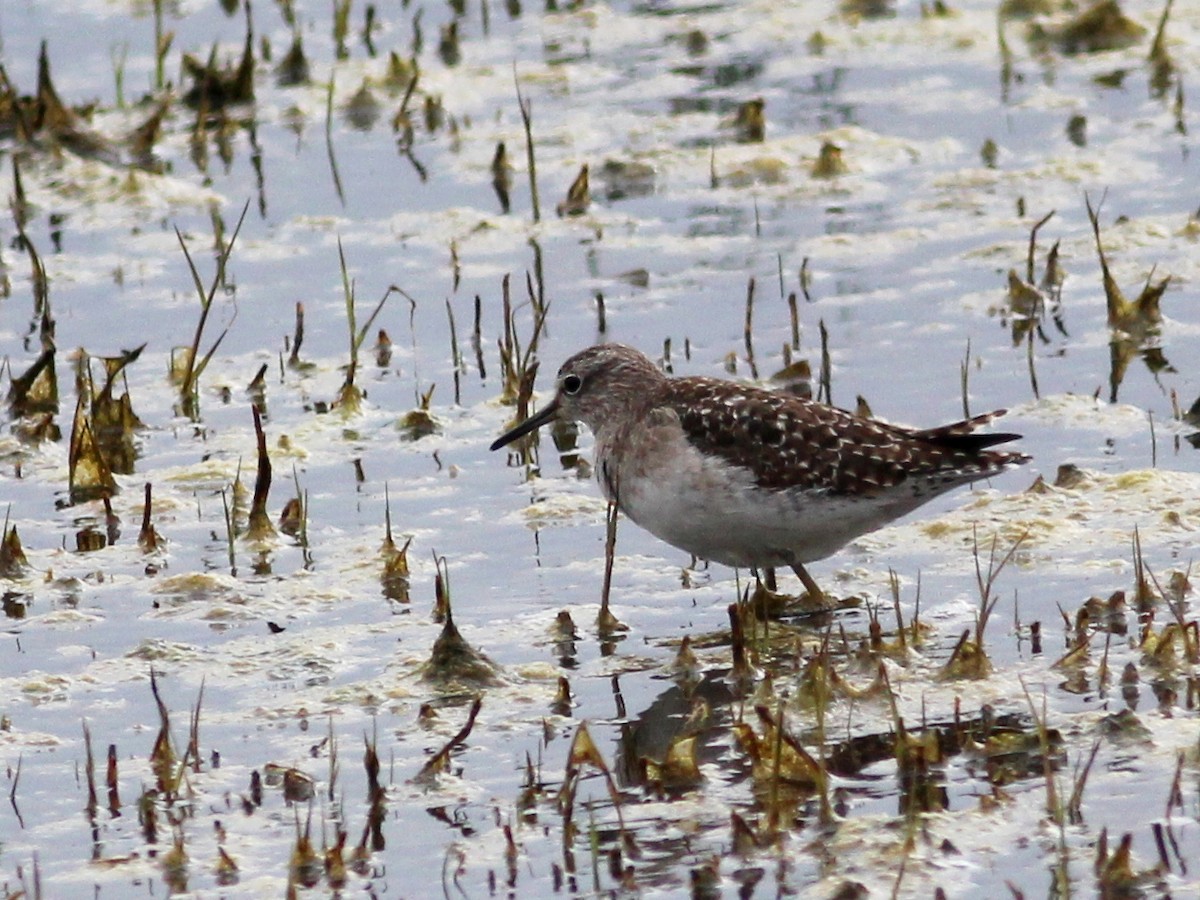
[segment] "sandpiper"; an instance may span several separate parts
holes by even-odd
[[[803,565],[831,555],[853,539],[889,523],[955,486],[986,478],[1029,460],[1023,453],[985,449],[1020,438],[1019,434],[974,432],[1006,411],[1000,410],[924,431],[893,425],[790,394],[707,377],[669,377],[641,352],[620,344],[602,344],[579,352],[561,365],[554,399],[544,408],[502,435],[490,447],[495,451],[557,417],[585,423],[594,435],[595,472],[605,497],[642,528],[694,556],[736,567],[792,567],[814,601],[824,596]]]

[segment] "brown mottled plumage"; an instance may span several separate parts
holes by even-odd
[[[1021,453],[986,449],[1019,438],[1016,434],[977,434],[974,430],[1003,414],[1001,410],[924,431],[892,425],[788,394],[711,378],[665,376],[644,354],[619,344],[594,345],[572,357],[559,369],[555,400],[491,444],[496,450],[556,417],[582,421],[595,435],[596,470],[603,492],[633,520],[662,539],[694,555],[735,566],[792,566],[812,594],[820,593],[802,564],[832,554],[850,540],[896,519],[946,490],[996,474],[1029,458]]]
[[[1020,454],[1005,452],[982,453],[986,447],[1018,438],[1012,434],[975,434],[971,432],[1004,413],[1003,409],[930,430],[915,430],[860,417],[846,411],[792,395],[706,378],[669,379],[661,401],[675,411],[688,438],[699,451],[719,456],[731,464],[752,470],[757,486],[775,491],[792,488],[829,490],[840,493],[870,495],[908,480],[964,473],[983,478],[988,468],[997,471]]]

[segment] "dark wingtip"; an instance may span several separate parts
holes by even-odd
[[[978,415],[950,424],[913,432],[912,436],[931,444],[956,451],[972,453],[981,452],[990,447],[1019,440],[1024,436],[1020,434],[1008,432],[980,432],[975,430],[1008,413],[1006,409],[999,409]]]
[[[1021,440],[1023,435],[1015,433],[982,433],[962,436],[971,440],[974,446],[980,449],[1014,441]]]

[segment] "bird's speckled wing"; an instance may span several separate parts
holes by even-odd
[[[690,442],[700,450],[752,471],[758,486],[779,490],[793,488],[868,496],[911,479],[946,481],[948,485],[984,477],[1027,459],[1023,454],[983,449],[1019,437],[1012,434],[973,434],[974,429],[1000,415],[1001,411],[927,430],[912,430],[853,415],[849,412],[784,393],[712,379],[694,377],[669,380],[660,401],[675,411]]]

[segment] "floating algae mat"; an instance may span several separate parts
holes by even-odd
[[[1189,84],[1200,69],[1200,8],[1155,2],[756,3],[78,3],[66,25],[56,4],[37,0],[0,9],[0,358],[1,586],[8,649],[0,656],[1,884],[7,897],[504,895],[895,896],[1189,895],[1199,888],[1200,661],[1195,563],[1200,554],[1200,176]],[[923,428],[1000,407],[1030,465],[947,496],[811,567],[835,603],[805,606],[790,575],[771,582],[688,558],[619,518],[608,529],[585,432],[558,426],[502,455],[486,448],[511,423],[546,402],[559,363],[600,339],[631,343],[673,372],[753,381]]]

